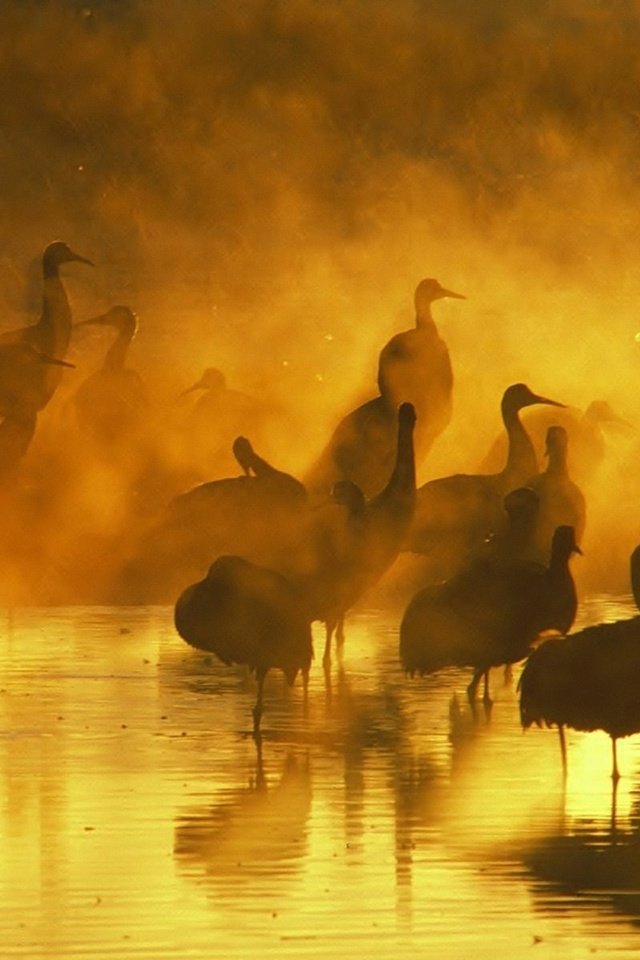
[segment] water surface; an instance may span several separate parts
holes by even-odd
[[[328,687],[319,663],[313,669],[306,708],[299,682],[290,690],[279,673],[268,678],[261,753],[250,736],[253,678],[188,648],[174,632],[169,608],[78,608],[14,611],[3,616],[0,751],[2,783],[1,956],[30,958],[392,957],[571,958],[600,954],[607,957],[640,952],[640,737],[620,742],[621,778],[613,810],[608,737],[569,732],[569,777],[564,785],[556,731],[519,729],[516,681],[493,671],[493,711],[472,717],[464,696],[468,675],[462,670],[410,682],[400,671],[397,655],[397,616],[366,609],[349,618],[343,669],[335,664]],[[634,614],[628,597],[594,597],[581,608],[582,622]]]

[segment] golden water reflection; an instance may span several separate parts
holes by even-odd
[[[0,692],[2,782],[0,893],[3,957],[54,958],[82,957],[415,956],[507,956],[565,957],[638,950],[640,821],[639,738],[621,742],[621,770],[614,821],[607,737],[569,734],[569,776],[563,784],[556,732],[519,729],[516,681],[493,679],[494,709],[473,719],[463,698],[467,677],[460,670],[413,682],[399,672],[395,618],[372,610],[350,619],[343,670],[335,666],[329,690],[317,665],[313,670],[307,711],[299,685],[290,690],[277,675],[268,682],[262,751],[250,737],[253,679],[191,650],[175,636],[167,608],[77,608],[19,611],[5,617]],[[632,614],[629,598],[594,597],[582,607],[582,621]]]

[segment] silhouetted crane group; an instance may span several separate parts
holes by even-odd
[[[127,360],[138,326],[137,314],[121,304],[75,325],[115,330],[98,369],[79,382],[68,407],[102,471],[130,472],[119,510],[127,512],[141,499],[148,506],[108,584],[105,600],[174,603],[175,630],[192,647],[215,654],[224,664],[244,664],[257,676],[258,692],[253,712],[253,736],[260,739],[265,679],[271,669],[281,670],[291,685],[300,672],[306,686],[313,657],[312,622],[325,624],[324,667],[329,677],[334,636],[342,660],[345,618],[354,605],[374,589],[402,552],[417,559],[418,578],[399,618],[400,664],[409,675],[431,674],[452,666],[473,670],[467,693],[473,707],[482,678],[488,704],[490,669],[526,660],[520,687],[522,724],[557,724],[566,766],[565,728],[607,730],[613,741],[615,779],[618,775],[616,740],[640,730],[635,655],[640,618],[592,626],[570,634],[579,604],[569,560],[580,548],[587,520],[587,498],[571,472],[579,452],[582,478],[602,459],[601,423],[627,424],[603,401],[594,402],[581,416],[519,382],[505,387],[500,406],[505,431],[503,465],[492,472],[437,477],[417,487],[416,470],[451,420],[454,380],[449,351],[434,322],[431,305],[442,298],[466,299],[430,278],[419,282],[415,291],[415,327],[392,336],[378,354],[377,395],[344,416],[302,480],[273,464],[256,439],[260,405],[252,397],[227,388],[223,372],[211,366],[181,396],[197,395],[185,444],[205,449],[226,416],[234,431],[225,441],[225,453],[237,464],[239,475],[209,476],[196,483],[182,483],[152,445],[153,407],[143,380]],[[43,253],[43,310],[37,324],[0,335],[0,481],[18,468],[36,434],[39,413],[51,402],[67,366],[73,326],[60,268],[69,262],[92,263],[56,240]],[[544,435],[546,466],[540,469],[534,440],[520,414],[530,407],[545,408]],[[637,603],[640,595],[640,551],[632,557],[631,583]],[[185,468],[198,475],[208,470],[206,451]],[[160,507],[149,492],[154,486],[171,491]]]

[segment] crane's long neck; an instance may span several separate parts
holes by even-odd
[[[63,358],[67,351],[70,342],[72,323],[71,312],[65,289],[59,274],[59,267],[55,264],[49,264],[45,262],[43,266],[43,307],[41,316],[36,326],[37,345],[42,352],[48,355]]]
[[[416,482],[414,447],[413,439],[414,423],[410,421],[400,421],[398,427],[398,433],[396,457],[394,468],[387,484],[380,494],[371,501],[372,506],[402,499],[408,501],[415,500]]]
[[[119,330],[116,338],[106,353],[102,368],[111,371],[123,370],[128,349],[133,338],[133,334],[129,331],[123,330]]]
[[[427,302],[416,304],[416,312],[415,321],[417,329],[437,333],[437,329],[431,311],[431,304]]]
[[[537,473],[537,462],[532,442],[519,417],[519,410],[503,404],[502,409],[502,415],[508,438],[508,454],[506,466],[502,472],[510,484],[517,485],[524,482]]]
[[[567,460],[567,450],[561,448],[549,450],[549,458],[546,471],[546,475],[557,479],[566,478],[569,476]]]

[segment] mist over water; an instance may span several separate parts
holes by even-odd
[[[413,324],[412,293],[420,277],[433,276],[469,298],[438,303],[433,314],[451,353],[455,377],[453,421],[420,468],[419,480],[476,468],[500,427],[499,398],[508,383],[523,380],[535,390],[583,410],[592,399],[606,399],[631,422],[640,423],[634,386],[639,362],[635,250],[638,228],[640,88],[636,52],[640,35],[640,6],[634,2],[473,2],[469,0],[312,2],[164,3],[106,0],[97,3],[27,2],[0,8],[1,164],[4,237],[0,250],[0,277],[6,330],[37,319],[40,295],[39,251],[58,235],[97,263],[93,271],[64,268],[65,281],[76,321],[125,302],[139,314],[140,329],[129,359],[146,380],[157,410],[198,379],[206,365],[223,369],[230,387],[269,399],[281,413],[263,452],[300,476],[317,455],[340,415],[374,394],[377,354],[390,335]],[[635,441],[612,437],[606,487],[599,497],[595,528],[611,535],[623,558],[638,534],[629,510],[633,491],[619,493],[614,514],[607,491],[633,475]],[[70,358],[77,365],[42,416],[28,461],[35,466],[43,445],[57,447],[65,400],[102,360],[108,334],[75,334]]]
[[[437,943],[444,957],[501,955],[575,957],[577,951],[637,951],[640,740],[621,741],[621,786],[611,791],[611,745],[606,734],[569,731],[569,776],[563,779],[556,732],[520,729],[517,680],[498,668],[490,679],[495,709],[466,704],[467,668],[409,680],[398,655],[401,615],[425,571],[409,552],[348,609],[345,652],[322,670],[322,627],[314,622],[315,655],[308,696],[273,669],[267,679],[263,744],[250,733],[257,687],[249,671],[188,647],[176,630],[173,606],[186,585],[202,577],[228,532],[314,578],[307,492],[298,484],[298,528],[285,482],[281,512],[250,502],[247,510],[189,511],[189,493],[201,482],[240,475],[230,442],[244,435],[244,455],[305,480],[342,417],[377,395],[378,354],[391,337],[415,326],[414,290],[427,277],[468,299],[436,299],[432,315],[454,367],[453,416],[418,467],[418,481],[489,470],[487,455],[501,430],[500,401],[507,386],[520,383],[579,412],[602,399],[627,423],[602,425],[605,457],[580,477],[569,445],[569,468],[587,498],[584,556],[571,560],[579,601],[575,626],[633,617],[628,554],[640,541],[637,481],[640,469],[639,324],[636,249],[640,231],[640,0],[23,0],[0,3],[0,367],[3,333],[36,323],[43,301],[42,250],[57,237],[96,266],[65,260],[60,272],[76,324],[120,306],[137,332],[125,356],[129,382],[113,429],[104,364],[122,332],[103,324],[74,327],[60,386],[36,419],[0,418],[0,607],[5,609],[0,774],[4,774],[3,943],[10,956],[246,956],[410,956]],[[397,532],[391,509],[366,538],[372,505],[343,489],[344,503],[320,504],[316,517],[328,544],[317,595],[357,583]],[[402,479],[413,498],[413,456],[407,427]],[[544,469],[544,430],[534,435],[540,469]],[[202,384],[227,382],[218,396]],[[533,429],[535,406],[521,417]]]

